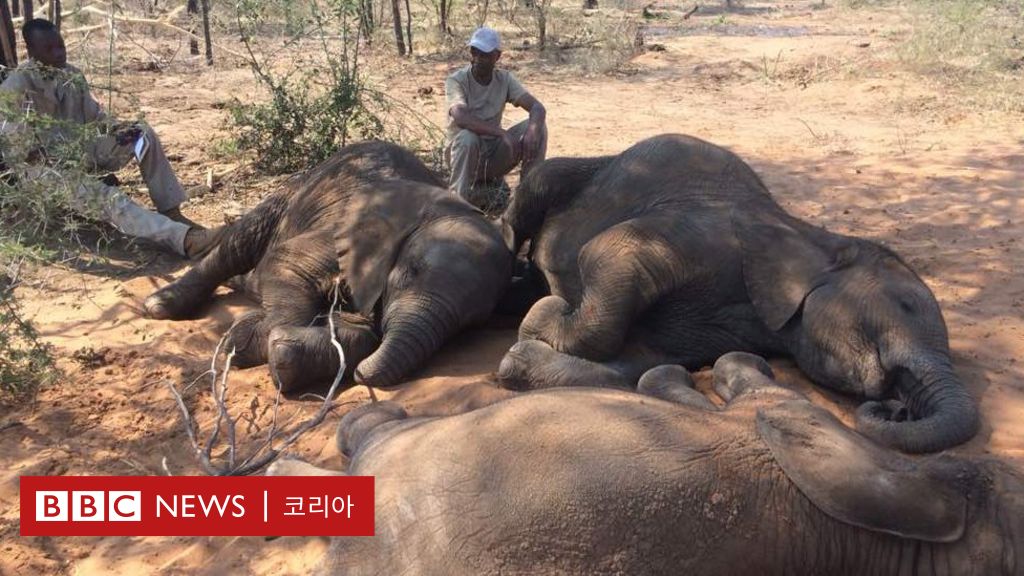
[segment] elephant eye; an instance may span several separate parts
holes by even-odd
[[[916,313],[916,308],[913,302],[907,299],[901,298],[899,301],[900,308],[907,313],[912,314]]]

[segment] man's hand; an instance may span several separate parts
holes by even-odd
[[[132,123],[119,126],[115,128],[114,134],[117,144],[123,146],[131,144],[138,140],[142,133],[142,129],[138,124]]]
[[[541,134],[541,128],[536,124],[530,122],[522,138],[522,164],[527,165],[536,159],[539,154],[542,141]]]

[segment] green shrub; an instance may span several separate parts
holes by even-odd
[[[40,387],[52,381],[60,374],[54,364],[50,346],[39,341],[34,326],[21,316],[18,302],[14,296],[17,272],[13,275],[0,271],[0,403],[13,403],[32,397]]]
[[[236,5],[239,26],[253,72],[270,97],[264,102],[246,103],[236,100],[229,105],[238,148],[253,151],[257,168],[271,174],[293,173],[321,162],[347,143],[364,139],[379,138],[402,144],[426,156],[428,160],[439,158],[443,133],[438,126],[369,84],[360,67],[360,25],[358,0],[318,0],[299,4],[291,0],[240,0]],[[282,13],[288,23],[283,37],[268,39]],[[261,38],[259,47],[252,39]]]

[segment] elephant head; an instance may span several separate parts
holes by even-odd
[[[513,258],[505,246],[498,228],[468,203],[445,193],[426,205],[403,202],[401,196],[409,194],[406,187],[381,187],[364,199],[369,205],[357,209],[349,226],[342,226],[336,238],[339,265],[351,288],[352,302],[358,312],[369,316],[377,312],[383,335],[378,349],[358,365],[354,374],[357,381],[373,385],[390,385],[425,361],[450,337],[465,326],[482,321],[489,315],[511,279]]]
[[[783,214],[745,210],[743,219],[734,214],[733,221],[742,249],[743,274],[749,295],[760,318],[783,339],[800,367],[810,378],[844,392],[871,398],[857,412],[858,429],[875,440],[907,452],[932,452],[965,442],[978,431],[979,418],[975,404],[951,366],[946,325],[934,296],[921,279],[891,250],[871,242],[829,233]],[[879,402],[894,396],[901,402]]]

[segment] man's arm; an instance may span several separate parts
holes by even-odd
[[[533,125],[544,126],[546,118],[546,108],[533,96],[527,92],[512,104],[529,112],[529,122],[531,126]]]
[[[539,155],[546,119],[546,108],[530,93],[526,92],[512,103],[529,112],[529,122],[522,140],[522,161],[526,166]]]
[[[456,126],[460,128],[469,130],[477,134],[501,137],[505,136],[505,130],[494,127],[472,116],[469,111],[468,106],[462,103],[456,103],[448,110]]]

